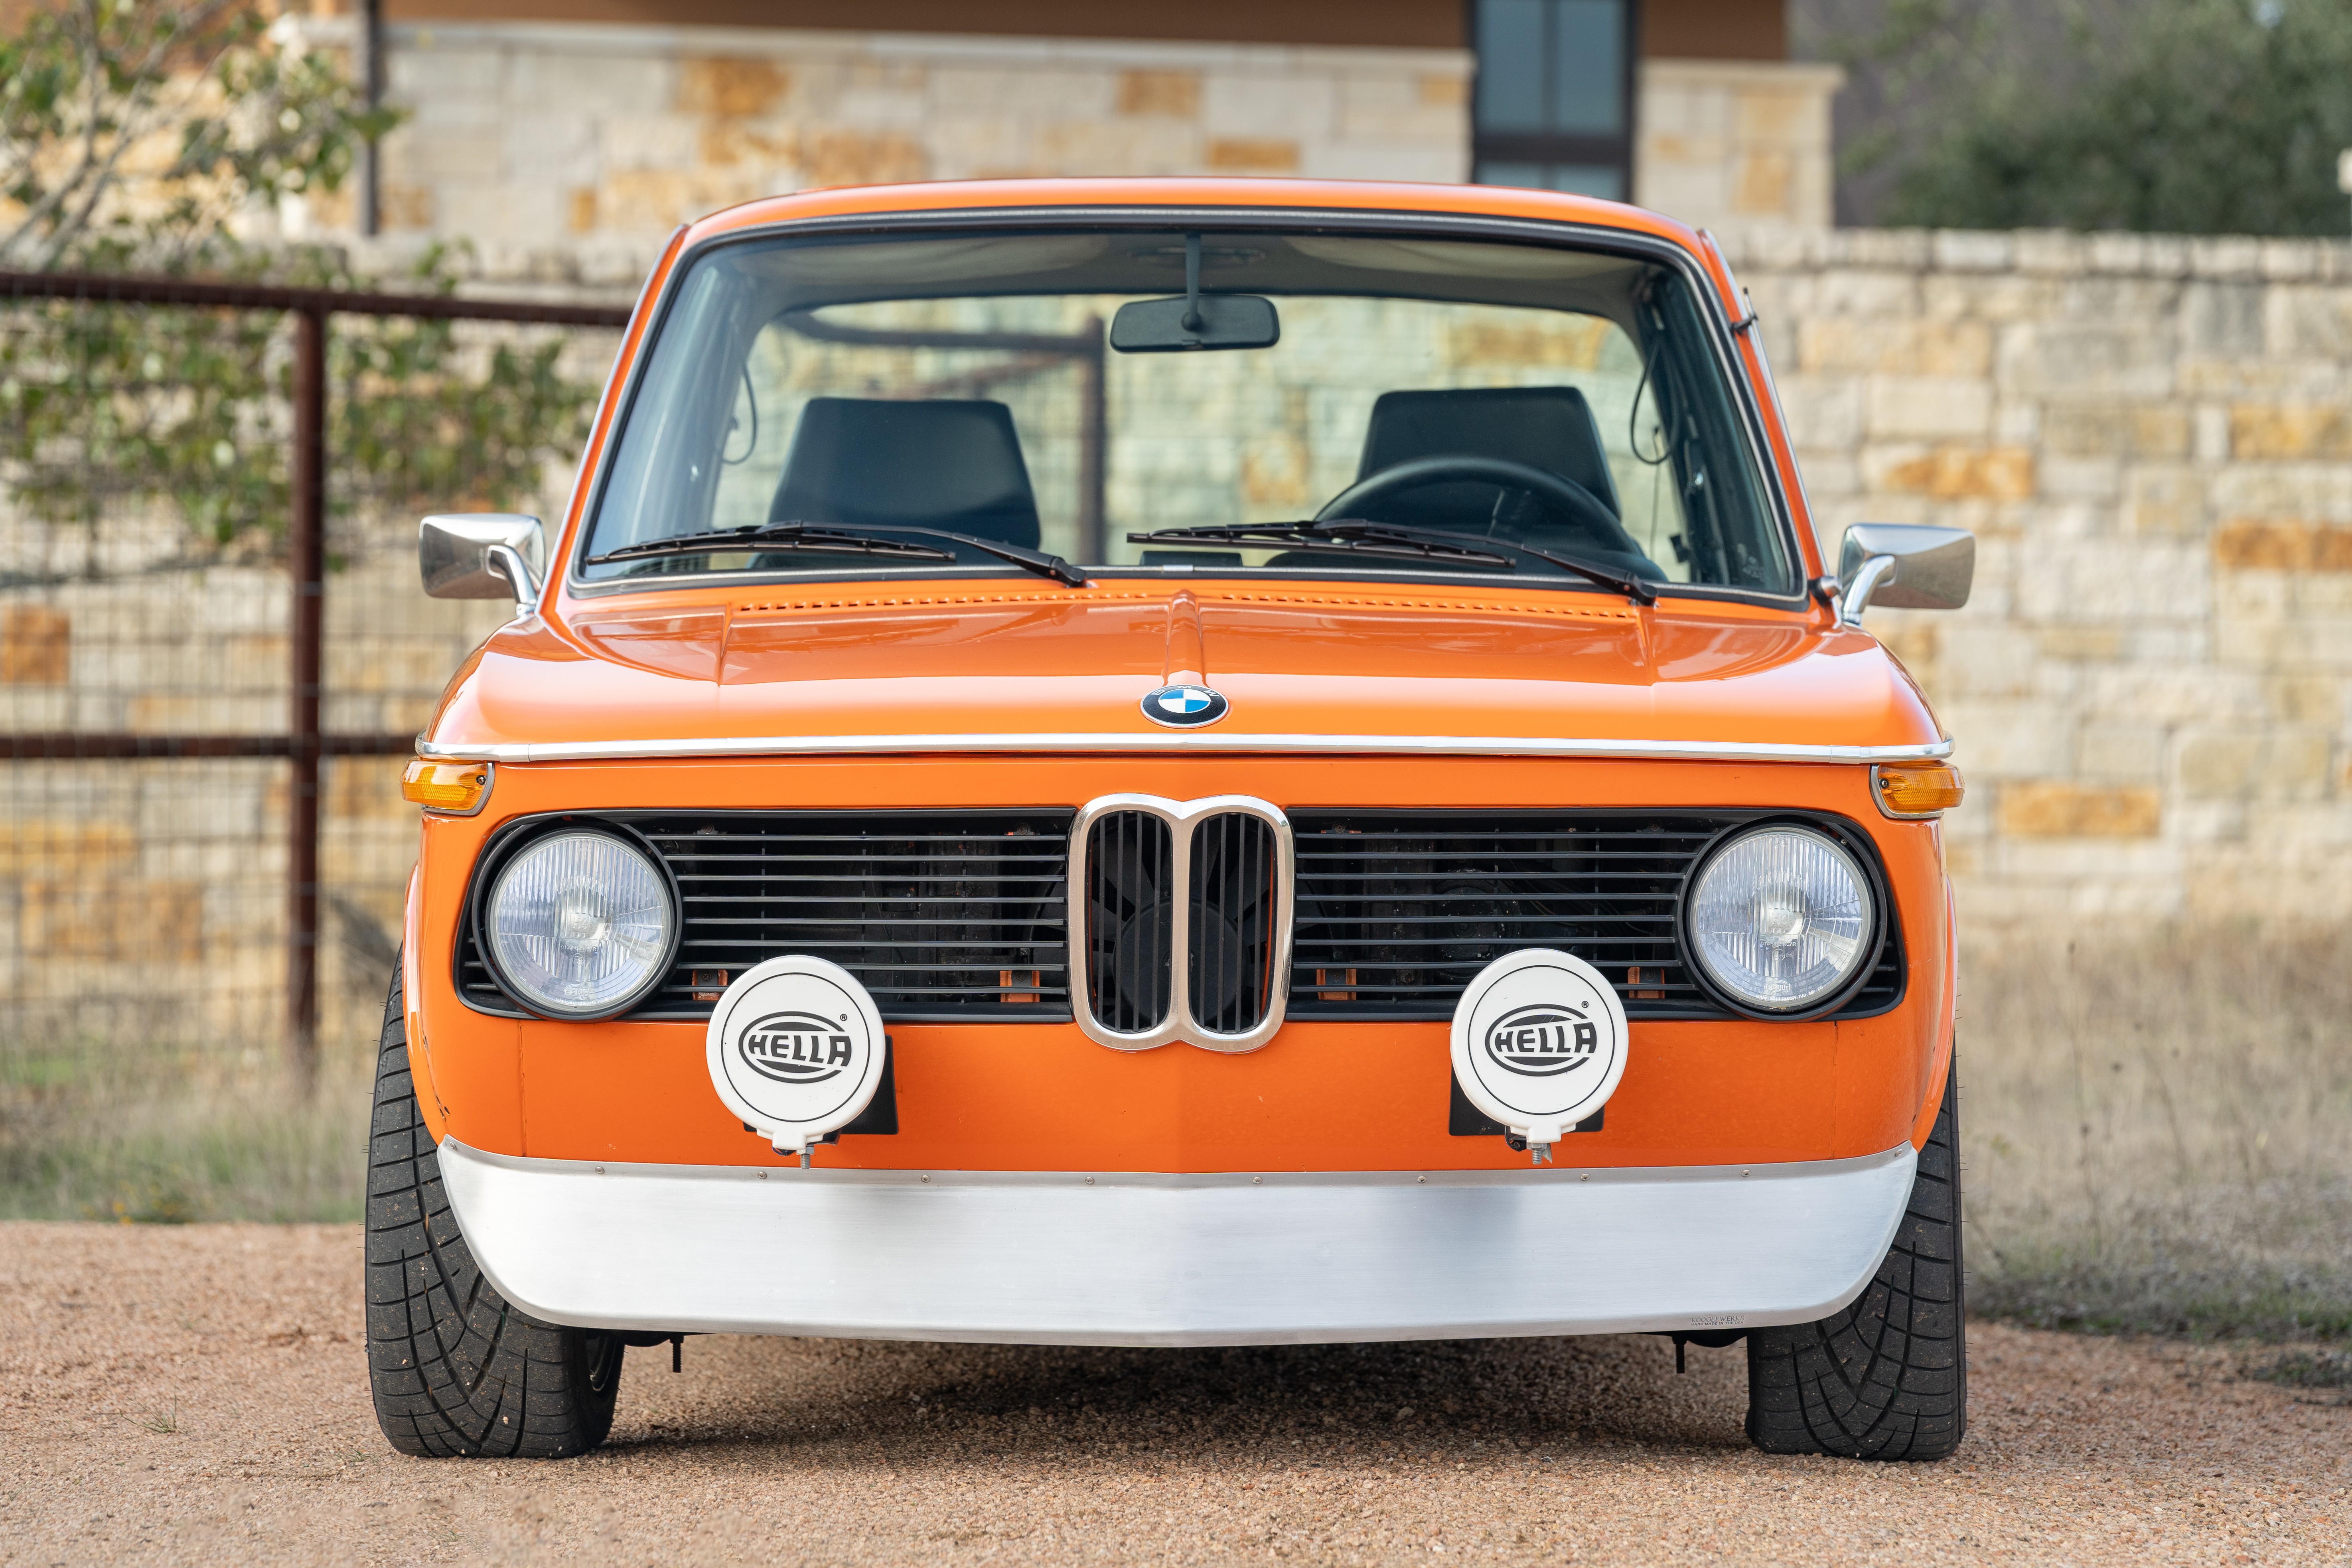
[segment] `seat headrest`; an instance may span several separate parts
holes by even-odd
[[[771,519],[869,527],[895,524],[935,527],[1034,549],[1041,541],[1039,514],[1009,407],[996,401],[908,401],[821,397],[809,400],[801,413],[771,510]]]
[[[1377,399],[1370,416],[1358,478],[1361,479],[1401,462],[1440,455],[1465,454],[1517,461],[1549,469],[1574,480],[1622,515],[1598,424],[1582,392],[1570,385],[1507,388],[1390,392]]]

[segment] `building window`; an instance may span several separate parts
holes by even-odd
[[[1634,54],[1639,0],[1471,0],[1477,69],[1474,115],[1474,179],[1483,184],[1548,188],[1624,201],[1631,192],[1634,109]]]

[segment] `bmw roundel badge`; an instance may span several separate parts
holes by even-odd
[[[1142,713],[1154,722],[1173,727],[1194,727],[1213,723],[1225,716],[1230,708],[1226,699],[1220,693],[1202,685],[1169,686],[1149,693],[1141,700]]]

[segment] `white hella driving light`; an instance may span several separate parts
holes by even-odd
[[[1726,843],[1706,861],[1693,882],[1686,922],[1691,949],[1706,975],[1732,999],[1761,1012],[1798,1013],[1833,995],[1849,984],[1871,954],[1875,912],[1867,881],[1855,858],[1823,834],[1801,827],[1771,826],[1747,833]]]
[[[514,855],[498,875],[488,900],[484,919],[486,945],[501,982],[525,1005],[550,1016],[582,1019],[605,1017],[624,1010],[660,981],[676,946],[677,916],[666,876],[646,853],[612,834],[593,831],[563,831],[537,839]]]

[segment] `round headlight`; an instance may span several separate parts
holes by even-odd
[[[1871,954],[1875,918],[1869,881],[1853,856],[1822,833],[1801,827],[1774,826],[1742,834],[1721,846],[1702,867],[1691,887],[1686,922],[1692,953],[1708,979],[1731,998],[1759,1012],[1801,1012],[1838,993],[1850,983]]]
[[[512,856],[496,876],[483,911],[484,942],[500,982],[529,1007],[550,1016],[583,1019],[609,1016],[625,1009],[662,980],[677,945],[677,914],[665,872],[645,850],[608,832],[567,829],[534,840]]]

